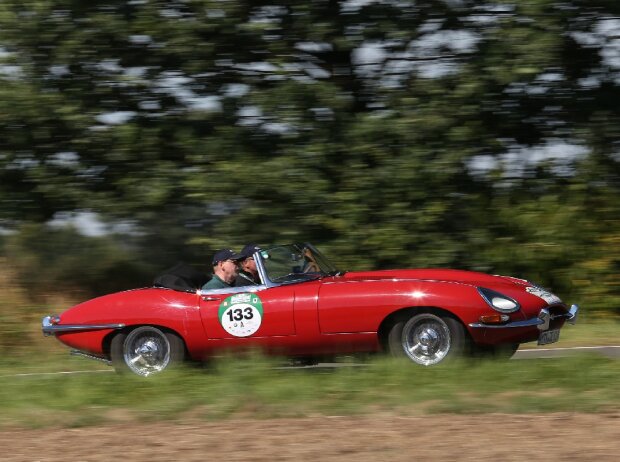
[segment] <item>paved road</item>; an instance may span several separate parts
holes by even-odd
[[[548,358],[568,356],[572,354],[585,353],[591,353],[600,354],[612,358],[620,358],[620,346],[587,346],[583,347],[553,348],[538,348],[534,349],[520,350],[515,354],[514,359]]]

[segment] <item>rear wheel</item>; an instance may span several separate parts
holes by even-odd
[[[446,360],[463,355],[467,339],[465,330],[462,324],[453,318],[446,316],[440,316],[429,313],[421,313],[412,316],[408,319],[396,323],[388,333],[388,347],[393,356],[405,357],[418,364],[428,366],[435,365]]]
[[[153,326],[142,326],[127,332],[119,333],[111,341],[111,357],[113,365],[118,372],[131,372],[141,376],[148,376],[170,368],[182,362],[185,356],[185,347],[182,339],[176,334],[169,332],[165,332]]]

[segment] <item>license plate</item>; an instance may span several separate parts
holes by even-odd
[[[542,332],[539,337],[538,341],[538,345],[544,345],[557,342],[559,339],[560,330],[558,329],[553,329],[555,330],[550,330]]]

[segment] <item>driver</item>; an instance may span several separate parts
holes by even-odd
[[[241,259],[239,265],[239,273],[235,281],[235,286],[260,285],[261,283],[260,279],[254,258],[254,253],[261,250],[256,244],[247,244],[240,252]]]
[[[242,257],[240,255],[229,249],[221,249],[216,252],[212,260],[213,270],[214,273],[212,279],[202,286],[202,290],[217,289],[233,287],[235,279],[238,274],[238,262]]]

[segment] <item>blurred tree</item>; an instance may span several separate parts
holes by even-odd
[[[604,298],[618,290],[617,280],[599,278],[618,266],[605,250],[617,239],[620,136],[618,38],[620,6],[616,0],[529,0],[520,2],[457,0],[381,1],[275,1],[156,0],[146,1],[4,0],[0,10],[0,229],[17,229],[26,222],[45,223],[60,212],[93,211],[113,226],[124,226],[145,260],[161,265],[181,254],[200,263],[213,248],[253,242],[315,241],[349,268],[400,266],[451,266],[532,274],[570,294],[574,282],[594,297]]]
[[[21,228],[19,232],[5,239],[5,253],[13,271],[21,275],[21,280],[28,289],[33,300],[49,297],[57,293],[72,294],[71,298],[77,299],[92,295],[101,295],[113,291],[151,285],[155,269],[139,260],[136,251],[126,239],[122,243],[118,243],[118,236],[110,235],[99,237],[88,237],[81,235],[71,228],[55,229],[40,225],[28,225]]]

